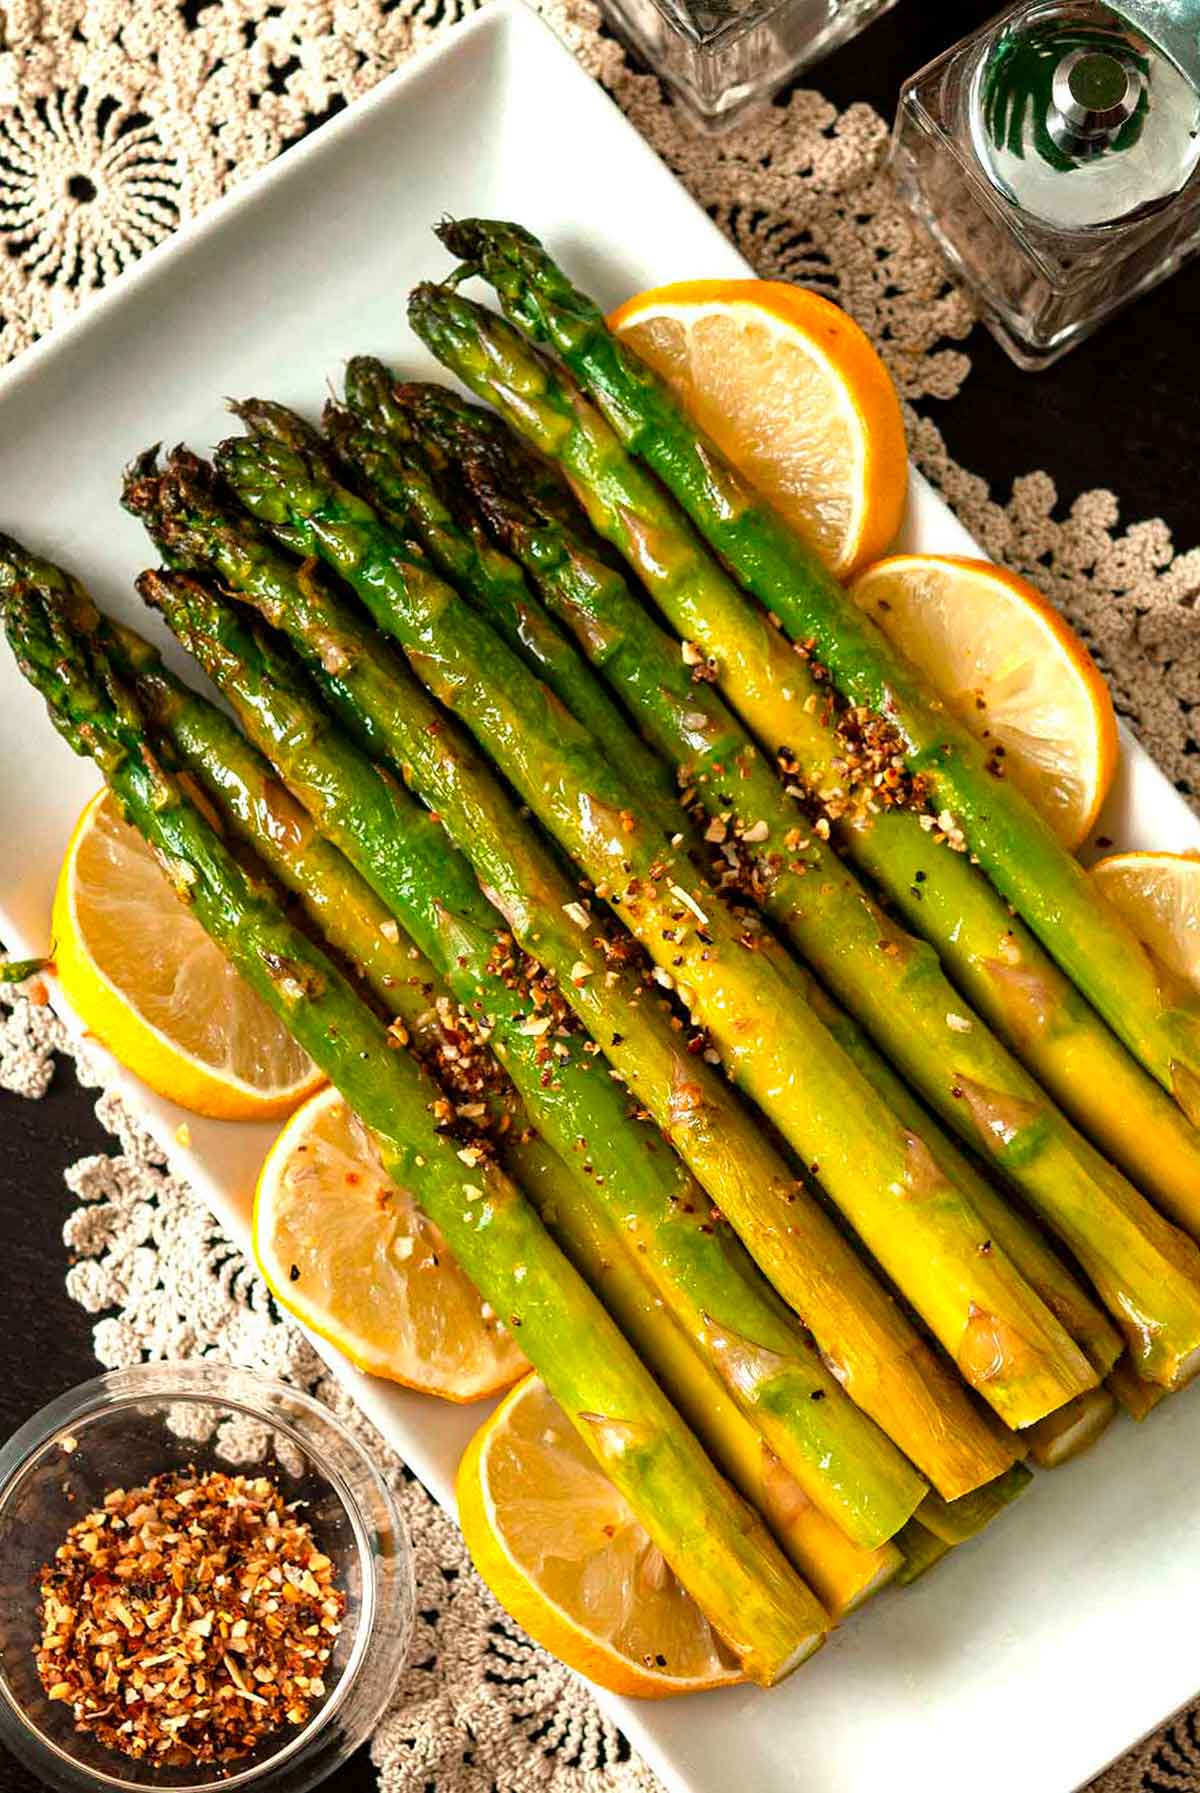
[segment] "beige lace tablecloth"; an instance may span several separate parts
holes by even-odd
[[[467,8],[460,0],[0,0],[0,362],[24,348],[188,217],[321,119],[358,96]],[[813,91],[716,142],[690,136],[651,78],[633,71],[588,0],[543,0],[544,14],[761,273],[793,279],[837,297],[878,342],[906,398],[914,457],[989,553],[1035,578],[1094,646],[1128,718],[1167,773],[1191,791],[1191,708],[1200,701],[1200,551],[1177,555],[1161,521],[1121,525],[1112,493],[1088,492],[1062,516],[1047,474],[1026,473],[1005,503],[950,459],[921,401],[954,398],[971,372],[959,343],[971,325],[969,308],[913,239],[880,171],[887,126],[865,105],[839,113]],[[452,1524],[394,1462],[416,1548],[421,1619],[410,1666],[372,1748],[387,1793],[650,1793],[657,1783],[576,1682],[513,1627],[473,1574]],[[77,1205],[64,1226],[69,1295],[95,1316],[95,1352],[104,1366],[208,1352],[305,1383],[345,1411],[347,1403],[304,1341],[280,1319],[257,1277],[110,1094],[96,1105],[117,1150],[73,1164],[65,1180]],[[1195,1710],[1137,1749],[1096,1784],[1107,1793],[1192,1793],[1200,1788],[1200,1741]],[[64,1039],[50,1012],[9,997],[0,1029],[0,1084],[27,1097],[43,1094]]]

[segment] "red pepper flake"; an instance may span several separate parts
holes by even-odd
[[[38,1672],[49,1699],[71,1706],[76,1727],[130,1758],[174,1767],[234,1762],[285,1725],[302,1725],[326,1691],[326,1674],[345,1608],[345,1593],[335,1584],[333,1564],[269,1479],[190,1469],[161,1474],[142,1487],[115,1490],[71,1529],[40,1577],[41,1638],[35,1654]]]

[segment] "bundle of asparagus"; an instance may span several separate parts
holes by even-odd
[[[297,897],[312,922],[362,979],[384,1013],[403,1021],[415,1054],[450,1094],[474,1100],[479,1094],[477,1077],[460,1088],[460,1052],[449,1053],[442,1015],[454,1013],[458,1036],[471,1020],[456,1010],[448,985],[377,896],[274,775],[273,769],[224,713],[175,678],[149,643],[130,629],[105,624],[97,613],[92,628],[143,710],[160,754],[169,753],[173,771],[190,773],[202,787],[223,826],[250,847],[283,888]],[[616,1219],[574,1161],[563,1160],[539,1135],[520,1096],[497,1065],[497,1081],[487,1095],[502,1163],[530,1197],[560,1246],[595,1290],[723,1471],[764,1516],[790,1558],[834,1618],[844,1615],[895,1574],[901,1559],[894,1545],[861,1548],[824,1515],[740,1411],[709,1362],[673,1322],[668,1307],[633,1263]]]
[[[0,584],[6,632],[23,673],[44,694],[54,723],[73,750],[93,758],[131,821],[146,838],[198,919],[376,1135],[388,1172],[415,1192],[480,1290],[518,1328],[527,1355],[685,1585],[753,1675],[768,1685],[796,1666],[823,1639],[826,1617],[756,1518],[718,1473],[605,1310],[552,1242],[518,1187],[497,1166],[484,1162],[465,1179],[463,1165],[429,1114],[436,1089],[414,1060],[391,1049],[386,1026],[368,1009],[326,953],[286,919],[270,886],[251,878],[148,748],[143,715],[106,653],[87,594],[54,569],[6,543],[0,558]]]
[[[793,640],[813,649],[849,701],[891,719],[909,765],[929,780],[940,809],[950,811],[980,863],[1074,982],[1192,1120],[1200,1122],[1200,999],[1178,981],[1165,978],[1126,923],[1102,898],[1029,801],[990,764],[986,750],[952,716],[872,621],[850,603],[840,586],[686,415],[670,390],[610,333],[599,308],[574,287],[531,234],[505,221],[447,221],[437,233],[467,271],[479,271],[494,287],[508,316],[554,347],[627,445],[660,479],[746,588],[779,618]]]
[[[680,850],[665,840],[631,787],[614,772],[601,745],[550,695],[480,616],[454,601],[453,590],[410,555],[405,539],[338,482],[327,458],[276,412],[269,420],[276,433],[223,443],[217,463],[246,506],[291,546],[322,560],[347,579],[384,629],[396,637],[430,690],[464,720],[520,794],[655,961],[659,980],[682,992],[693,1019],[708,1030],[731,1072],[810,1166],[876,1257],[995,1410],[1016,1425],[1031,1423],[1095,1382],[1095,1373],[1054,1317],[990,1240],[973,1209],[941,1172],[921,1139],[898,1124],[804,1001],[803,987],[767,934],[750,936]],[[902,1231],[887,1222],[897,1187],[911,1197]],[[1164,1367],[1179,1342],[1184,1355],[1200,1348],[1200,1301],[1196,1337],[1167,1343]],[[855,1116],[856,1138],[847,1135],[846,1116]],[[1180,1356],[1164,1372],[1172,1382]]]
[[[17,659],[72,748],[92,757],[192,911],[372,1131],[389,1174],[411,1189],[703,1612],[752,1677],[769,1685],[816,1648],[830,1624],[890,1578],[908,1582],[995,1519],[1032,1481],[1024,1457],[1048,1467],[1087,1447],[1122,1405],[1140,1415],[1200,1367],[1200,1251],[1153,1206],[1200,1234],[1200,1142],[1194,1130],[1198,1006],[1149,967],[1012,792],[993,800],[976,751],[623,346],[524,231],[479,221],[443,228],[450,247],[495,284],[510,317],[559,351],[566,375],[506,323],[449,288],[418,287],[409,312],[420,335],[495,413],[356,357],[323,431],[265,399],[234,406],[248,433],[219,447],[216,470],[185,450],[133,463],[123,493],[167,562],[137,586],[226,697],[236,722],[177,679],[141,635],[102,618],[76,579],[0,537],[0,604]],[[850,744],[870,752],[875,730],[961,826],[972,857],[931,840],[906,773],[895,806],[878,811],[856,781]],[[479,1142],[462,1157],[433,1119],[462,1090],[447,1015],[486,1060]],[[757,596],[798,640],[798,654],[754,604]],[[891,897],[910,934],[858,875]]]
[[[405,558],[405,538],[338,483],[327,455],[306,429],[278,409],[257,404],[241,408],[259,436],[222,449],[223,468],[245,502],[296,548],[328,559],[355,587],[431,687],[471,728],[527,802],[625,921],[712,1036],[735,1076],[804,1159],[821,1166],[821,1181],[872,1251],[998,1413],[1020,1426],[1063,1404],[1095,1377],[1060,1355],[1064,1339],[1044,1328],[1048,1310],[1018,1279],[993,1241],[981,1264],[982,1224],[932,1156],[920,1131],[894,1132],[896,1120],[816,1015],[794,966],[765,933],[748,934],[674,843],[665,843],[631,787],[614,774],[607,753],[573,717],[547,711],[545,689],[479,616],[446,602],[443,582]],[[1102,1206],[1105,1226],[1121,1238],[1121,1250],[1092,1251],[1088,1269],[1125,1331],[1142,1373],[1170,1384],[1186,1378],[1200,1348],[1200,1252],[1150,1210],[1045,1104],[1035,1086],[974,1028],[949,1065],[948,1111],[975,1107],[974,1136],[979,1143],[1000,1133],[1030,1190],[1078,1246],[1090,1242],[1085,1216]],[[888,1187],[916,1185],[935,1198],[912,1213],[901,1240],[879,1202]],[[1017,1356],[1033,1378],[1028,1389],[1007,1386]],[[859,1134],[851,1157],[843,1128],[846,1113],[858,1113]],[[941,1267],[940,1288],[931,1291],[924,1269],[931,1252]],[[755,1015],[772,1016],[770,1031],[755,1028]],[[959,1057],[973,1059],[974,1078],[959,1067]],[[944,1007],[932,1027],[946,1037]],[[820,890],[833,883],[822,867]]]
[[[492,1039],[543,1136],[580,1175],[589,1198],[626,1231],[660,1300],[725,1382],[811,1500],[866,1547],[884,1543],[919,1503],[925,1491],[920,1477],[843,1393],[806,1337],[725,1229],[712,1226],[703,1196],[678,1160],[656,1149],[648,1129],[630,1116],[620,1086],[595,1073],[580,1035],[556,1036],[552,1078],[547,1079],[547,1031],[555,1011],[530,1016],[534,988],[512,969],[512,954],[465,862],[453,852],[437,824],[357,747],[327,724],[302,672],[261,628],[247,627],[217,595],[186,574],[145,574],[138,586],[231,700],[248,732],[316,820],[427,954],[464,1007],[485,1011]],[[419,874],[422,895],[411,893]]]
[[[821,805],[837,847],[877,884],[912,930],[929,940],[969,1001],[1086,1134],[1180,1224],[1200,1236],[1200,1134],[1099,1021],[1094,1010],[964,853],[939,849],[915,811],[901,806],[866,811],[848,786],[859,737],[878,728],[875,712],[838,714],[827,685],[727,574],[659,484],[635,463],[603,416],[513,328],[450,288],[418,286],[408,305],[411,324],[436,356],[534,446],[561,466],[598,533],[620,550],[678,634],[717,675],[721,690],[769,755],[785,746],[789,780]],[[897,741],[889,728],[880,749],[888,760]]]
[[[176,454],[160,479],[142,462],[126,483],[126,504],[149,523],[164,553],[195,566],[211,565],[223,582],[288,634],[350,730],[417,787],[472,863],[523,948],[556,979],[556,987],[627,1085],[639,1098],[778,1289],[810,1328],[851,1398],[880,1425],[944,1496],[952,1499],[1000,1475],[1015,1456],[1013,1444],[989,1426],[862,1264],[798,1178],[705,1060],[682,1043],[669,1020],[607,950],[575,887],[465,741],[366,622],[308,568],[297,568],[226,507],[194,458]],[[187,637],[255,729],[251,705],[238,696],[246,675],[236,658],[205,647],[201,631]],[[375,835],[342,821],[355,815],[357,798],[344,810],[330,803],[327,821],[355,856],[374,852]],[[292,765],[287,779],[320,806],[327,773],[323,764],[311,781]],[[290,738],[286,725],[259,739],[272,758],[282,754]],[[438,880],[421,881],[422,890],[440,892]],[[613,1187],[620,1188],[625,1168],[616,1164]],[[169,616],[187,627],[178,605]]]

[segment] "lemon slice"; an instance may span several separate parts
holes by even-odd
[[[1168,968],[1200,991],[1200,857],[1162,852],[1129,852],[1102,859],[1091,869],[1094,881],[1154,954]]]
[[[284,1116],[323,1082],[322,1076],[275,1015],[241,977],[176,894],[142,835],[123,820],[113,795],[103,790],[84,809],[64,856],[53,906],[54,962],[64,993],[85,1025],[125,1066],[161,1095],[197,1113],[223,1119],[269,1119]]]
[[[587,1679],[620,1694],[657,1699],[732,1684],[745,1679],[736,1663],[541,1382],[532,1374],[516,1387],[475,1434],[461,1461],[457,1482],[460,1524],[475,1566],[502,1606],[535,1640]]]
[[[1109,688],[1082,641],[1040,593],[1018,576],[983,560],[914,554],[889,557],[864,571],[851,588],[854,599],[921,670],[962,722],[992,750],[993,770],[1012,781],[1036,805],[1068,847],[1076,848],[1089,832],[1111,784],[1120,747]]]
[[[272,1147],[260,1172],[251,1227],[256,1262],[277,1301],[313,1330],[336,1345],[358,1368],[455,1402],[472,1401],[499,1391],[527,1371],[526,1360],[453,1259],[438,1229],[420,1212],[408,1192],[387,1180],[369,1135],[335,1089],[325,1088],[293,1115]]]
[[[889,373],[864,332],[843,310],[817,294],[779,282],[748,280],[698,280],[652,289],[628,301],[608,320],[612,329],[669,383],[694,419],[835,573],[844,577],[884,551],[899,529],[907,490],[907,450],[901,409]]]

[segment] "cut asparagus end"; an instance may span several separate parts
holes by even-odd
[[[896,1540],[904,1561],[895,1578],[897,1586],[909,1587],[945,1558],[955,1547],[935,1534],[915,1518],[909,1521]]]
[[[928,1495],[915,1515],[926,1528],[948,1544],[955,1545],[964,1542],[980,1533],[1032,1484],[1033,1476],[1023,1463],[1017,1462],[1000,1477],[984,1487],[948,1503],[935,1493]]]
[[[1038,1423],[1027,1432],[1032,1459],[1041,1468],[1052,1469],[1067,1463],[1091,1448],[1110,1426],[1118,1411],[1117,1399],[1108,1388],[1102,1387],[1082,1394],[1057,1413]]]
[[[1121,1408],[1136,1422],[1142,1422],[1167,1398],[1170,1391],[1160,1384],[1151,1383],[1138,1375],[1127,1354],[1111,1369],[1105,1384],[1113,1394]]]

